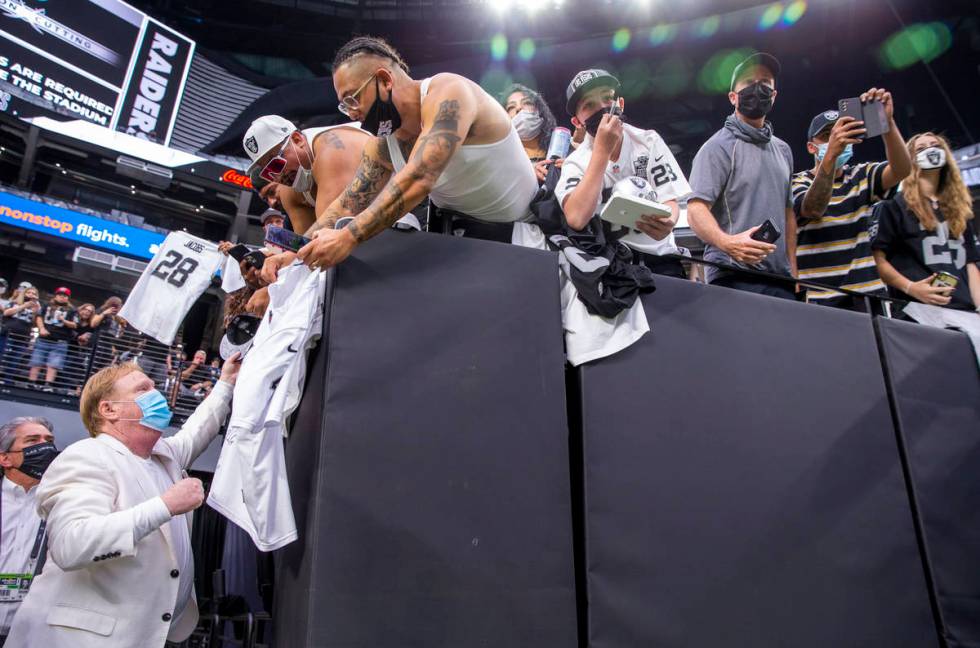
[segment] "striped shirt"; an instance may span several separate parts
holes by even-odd
[[[800,215],[805,195],[814,180],[812,169],[795,174],[792,181],[793,204],[798,220],[797,264],[798,277],[863,293],[884,294],[885,286],[879,277],[871,251],[868,230],[871,221],[872,205],[893,193],[883,189],[881,176],[888,163],[876,162],[845,166],[841,177],[835,180],[830,200],[823,216],[815,220],[802,220]],[[824,300],[839,297],[842,293],[826,290],[809,289],[807,295],[808,301]]]

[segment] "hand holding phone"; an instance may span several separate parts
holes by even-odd
[[[727,235],[718,246],[737,263],[752,266],[760,263],[777,249],[774,244],[759,240],[754,236],[763,226],[759,226],[733,235]]]
[[[282,249],[296,252],[311,241],[311,239],[296,233],[277,226],[272,226],[267,229],[265,237],[266,242]]]
[[[750,235],[750,238],[754,240],[766,243],[773,244],[780,238],[781,233],[774,225],[771,220],[767,219],[759,228]]]
[[[863,103],[859,97],[853,97],[838,101],[839,109],[839,118],[848,117],[864,123],[865,133],[856,137],[862,140],[872,137],[879,137],[890,130],[889,121],[886,115],[884,104],[876,99]]]

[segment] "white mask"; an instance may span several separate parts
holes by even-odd
[[[916,162],[920,169],[934,169],[943,167],[946,163],[946,155],[945,150],[937,146],[922,149],[916,156]]]
[[[306,169],[301,162],[298,166],[292,183],[291,188],[299,193],[306,193],[310,191],[314,183],[312,168]],[[291,140],[290,145],[295,146]],[[311,166],[312,167],[312,159]]]
[[[523,140],[531,140],[540,134],[544,119],[538,113],[522,110],[516,114],[512,121],[515,128],[519,136]]]

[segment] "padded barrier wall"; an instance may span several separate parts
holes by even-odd
[[[668,647],[918,648],[940,644],[899,453],[899,439],[907,454],[949,646],[978,646],[977,603],[980,598],[978,435],[980,376],[964,335],[878,319],[887,383],[870,317],[661,277],[644,302],[653,330],[629,350],[569,372],[570,408],[566,419],[555,259],[551,255],[497,244],[421,234],[389,232],[363,246],[332,276],[327,339],[312,357],[309,382],[286,453],[300,540],[277,553],[276,646],[413,647],[525,646]],[[572,511],[578,563],[572,560]],[[575,576],[580,595],[576,637]],[[895,399],[893,421],[886,385]]]
[[[930,328],[896,320],[878,319],[883,359],[887,368],[918,510],[938,598],[945,638],[950,648],[975,648],[980,646],[980,374],[969,339],[961,333]]]
[[[302,539],[279,552],[275,622],[277,646],[401,648],[522,647],[574,648],[577,644],[566,409],[556,256],[500,244],[391,230],[362,246],[336,270],[330,289],[328,345],[321,344],[294,430],[286,445],[292,496]]]
[[[590,646],[597,648],[677,647],[908,648],[936,647],[938,639],[917,544],[871,320],[863,315],[659,277],[657,291],[643,298],[652,331],[628,350],[583,367],[582,379]]]

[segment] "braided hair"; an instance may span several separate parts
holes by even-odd
[[[336,71],[340,66],[360,55],[371,55],[390,60],[408,74],[409,68],[400,55],[388,42],[381,38],[372,36],[357,36],[341,47],[336,53],[331,70]]]
[[[549,146],[552,133],[555,128],[557,123],[555,117],[540,93],[528,87],[518,83],[513,83],[501,97],[501,102],[506,105],[507,99],[516,92],[522,93],[526,98],[531,100],[536,109],[543,120],[542,127],[537,139],[539,147],[543,150],[547,150]]]

